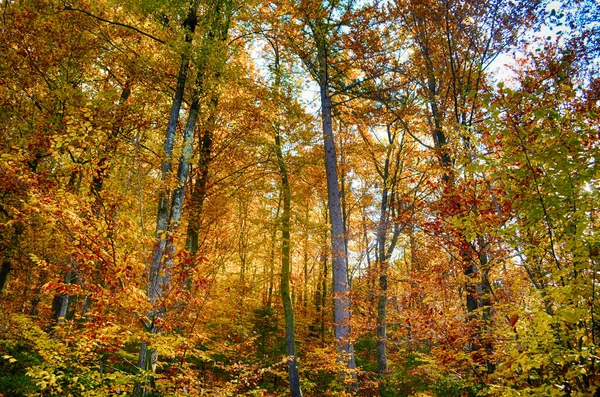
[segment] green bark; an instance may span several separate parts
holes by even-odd
[[[282,140],[280,132],[280,126],[277,121],[274,126],[275,146],[278,167],[281,179],[281,193],[283,204],[281,220],[282,242],[281,248],[282,264],[280,286],[280,292],[284,309],[285,325],[285,342],[290,390],[291,397],[302,397],[300,386],[295,344],[295,327],[294,310],[290,292],[290,275],[291,271],[290,254],[290,229],[291,207],[291,194],[286,165],[283,158],[282,145]],[[273,45],[275,56],[275,90],[277,95],[280,87],[280,82],[279,53],[276,45]]]

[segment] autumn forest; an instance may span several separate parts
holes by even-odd
[[[2,0],[0,12],[0,396],[459,396],[600,396],[600,6],[595,0],[272,0]]]

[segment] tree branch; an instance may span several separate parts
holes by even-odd
[[[165,44],[165,41],[158,38],[137,28],[133,26],[118,22],[109,20],[93,14],[85,10],[72,7],[73,6],[65,5],[64,10],[67,11],[74,11],[79,12],[103,22],[114,25],[130,29],[139,33],[144,36],[145,36],[162,44]]]

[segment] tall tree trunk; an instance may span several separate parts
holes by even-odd
[[[323,240],[320,249],[320,261],[321,265],[319,268],[318,281],[315,296],[315,308],[318,315],[318,331],[321,342],[321,346],[325,347],[325,330],[326,308],[325,310],[327,299],[327,283],[328,265],[327,267],[329,249],[328,248],[327,233],[325,230],[322,236]],[[324,213],[324,218],[323,223],[328,223],[328,211],[325,204]]]
[[[193,258],[197,253],[199,248],[199,235],[201,216],[206,195],[208,182],[209,166],[212,159],[213,135],[214,124],[217,117],[217,111],[219,99],[218,95],[214,94],[211,98],[210,103],[209,117],[206,123],[207,125],[202,138],[202,143],[199,156],[200,177],[196,182],[192,191],[191,204],[191,213],[186,234],[186,248]],[[211,13],[207,16],[207,20],[209,28],[207,34],[209,45],[213,45],[217,46],[226,42],[230,25],[233,9],[233,0],[215,0],[211,5]],[[216,61],[211,77],[219,78],[223,64],[219,63],[223,60],[216,56],[211,56],[210,61]]]
[[[344,236],[347,236],[347,227],[348,229],[347,221],[349,216],[348,212],[348,208],[346,194],[346,177],[347,169],[346,158],[344,148],[345,143],[343,138],[341,137],[342,131],[340,126],[339,131],[340,138],[339,140],[340,156],[339,154],[340,165],[339,177],[340,193],[340,198]],[[344,239],[345,249],[345,254],[346,268],[348,268],[348,239],[346,238]],[[350,279],[348,281],[349,287],[351,290],[352,284]]]
[[[395,135],[392,135],[388,126],[389,147],[383,169],[380,174],[383,188],[381,196],[380,213],[376,234],[376,258],[379,281],[377,304],[377,351],[378,371],[380,378],[379,384],[380,394],[384,395],[386,386],[384,377],[388,370],[387,361],[387,310],[388,276],[389,261],[395,248],[402,229],[398,223],[393,221],[393,196],[398,177],[401,147],[399,150],[393,167],[391,163],[395,142]],[[389,228],[393,223],[393,233],[391,238],[388,242]]]
[[[155,235],[156,241],[153,253],[147,291],[148,296],[152,302],[159,296],[161,290],[161,283],[158,278],[159,270],[160,270],[168,239],[167,233],[169,222],[170,197],[171,195],[170,189],[166,187],[159,192],[159,199],[157,217],[157,222]],[[179,74],[176,92],[171,109],[171,113],[167,129],[164,146],[164,156],[161,168],[161,181],[166,184],[172,172],[172,162],[173,148],[175,140],[176,128],[182,103],[188,65],[187,57],[182,56],[182,62]]]
[[[375,270],[371,269],[369,257],[367,259],[369,266],[369,276],[368,281],[369,285],[378,279],[378,285],[371,286],[376,292],[377,309],[376,320],[376,333],[377,359],[379,379],[379,390],[381,395],[385,395],[385,375],[388,371],[387,358],[387,309],[388,275],[389,262],[402,230],[397,220],[395,221],[393,200],[401,167],[401,157],[403,146],[403,140],[397,146],[396,142],[397,134],[392,129],[392,125],[387,125],[387,137],[386,152],[383,165],[380,165],[375,155],[371,152],[377,174],[381,177],[380,182],[382,187],[378,222],[377,223],[375,245]],[[368,241],[366,227],[366,216],[363,210],[363,224],[365,245],[368,256]],[[388,234],[393,224],[393,237],[388,241]],[[372,295],[370,295],[370,307],[375,306]],[[363,135],[364,143],[370,146],[370,141]]]
[[[275,137],[278,165],[282,183],[283,208],[281,221],[282,233],[282,244],[281,248],[282,256],[282,263],[280,291],[284,308],[285,326],[285,340],[287,360],[289,375],[290,391],[291,397],[302,397],[300,387],[295,345],[295,328],[294,311],[290,293],[290,228],[291,206],[291,195],[286,166],[283,159],[281,138],[278,125],[276,125],[275,132]]]
[[[325,245],[322,250],[321,259],[321,263],[322,265],[319,272],[319,278],[317,299],[316,303],[317,309],[319,316],[319,334],[321,341],[322,348],[325,346],[325,325],[326,313],[327,291],[328,257],[328,250]]]
[[[291,397],[302,397],[300,385],[295,343],[295,324],[293,303],[290,288],[290,276],[291,272],[290,251],[290,233],[291,203],[291,194],[287,168],[283,157],[282,140],[280,129],[279,114],[273,126],[275,142],[275,148],[279,172],[281,179],[281,191],[280,198],[283,202],[281,221],[282,242],[281,247],[281,268],[280,291],[284,310],[285,326],[285,343],[288,371],[290,390]],[[276,98],[279,98],[281,86],[281,75],[279,51],[277,43],[270,41],[275,56],[274,69],[274,91]]]
[[[170,267],[172,267],[172,255],[173,251],[172,240],[172,232],[179,224],[189,164],[193,147],[193,136],[199,105],[198,93],[195,92],[184,134],[184,147],[178,169],[178,184],[171,203],[170,187],[163,187],[159,193],[159,198],[155,236],[156,240],[149,271],[147,282],[147,297],[153,307],[147,318],[146,331],[157,334],[160,330],[155,321],[164,315],[164,310],[154,306],[162,293],[170,285]],[[172,171],[173,153],[176,131],[185,89],[189,61],[186,53],[181,55],[181,63],[178,75],[176,90],[173,100],[165,137],[163,159],[161,167],[161,182],[168,184]],[[138,363],[140,368],[151,373],[155,372],[158,353],[156,349],[150,347],[146,343],[142,343]],[[186,41],[191,43],[191,34],[195,29],[197,21],[195,7],[191,7],[183,28],[189,30],[186,34]],[[138,382],[134,387],[133,396],[147,395],[149,391]],[[163,260],[169,239],[171,243],[168,248],[167,263]],[[150,388],[154,388],[154,379],[151,375],[149,379]]]
[[[246,291],[244,286],[247,267],[248,239],[249,240],[247,229],[248,229],[247,223],[249,202],[247,198],[243,197],[244,198],[240,198],[239,209],[239,217],[240,223],[239,227],[238,248],[237,250],[240,262],[240,282],[244,291],[241,296],[243,300]]]
[[[303,238],[303,268],[304,272],[303,287],[303,298],[302,303],[305,314],[308,307],[309,297],[309,288],[308,284],[309,278],[308,261],[309,263],[308,241],[308,237],[309,207],[309,203],[307,199],[305,207],[305,216],[304,220],[305,228],[305,232]]]
[[[199,92],[196,92],[190,108],[183,139],[183,150],[178,164],[177,183],[177,187],[174,191],[172,196],[169,222],[169,237],[173,236],[179,228],[185,195],[186,187],[189,174],[190,164],[193,154],[194,132],[197,120],[199,109]],[[167,244],[166,251],[165,272],[167,279],[167,284],[169,283],[174,263],[174,247],[173,238],[169,238]],[[197,88],[202,82],[197,81]]]
[[[211,109],[206,128],[202,136],[201,146],[199,152],[199,160],[198,165],[199,171],[199,175],[193,187],[190,199],[190,217],[187,228],[186,237],[186,248],[194,258],[197,254],[199,249],[199,234],[203,208],[206,197],[209,177],[209,167],[212,159],[213,133],[214,124],[217,117],[218,97],[213,97],[211,101]]]
[[[387,331],[386,327],[387,313],[387,289],[388,267],[388,259],[386,253],[386,241],[388,226],[388,190],[387,181],[389,173],[389,158],[386,158],[383,174],[383,189],[381,197],[380,215],[376,233],[377,245],[377,270],[379,277],[379,285],[377,301],[377,353],[378,371],[380,378],[380,392],[383,394],[385,384],[382,378],[387,371]]]
[[[186,234],[186,248],[193,258],[198,253],[199,247],[199,235],[200,225],[207,188],[210,158],[212,146],[212,131],[206,130],[203,135],[200,152],[199,169],[199,176],[193,186],[190,201],[190,217]]]
[[[344,233],[344,226],[341,208],[341,200],[337,172],[337,159],[334,142],[329,84],[327,52],[327,48],[323,38],[319,38],[318,52],[320,93],[326,176],[328,196],[328,203],[331,231],[334,307],[334,333],[338,343],[338,352],[340,356],[340,360],[344,361],[349,369],[355,369],[353,346],[351,341],[350,312],[350,291],[348,283],[348,271],[346,257],[346,237]]]
[[[283,197],[282,196],[282,192],[279,193],[278,203],[276,213],[274,218],[274,222],[273,229],[271,235],[270,259],[269,263],[268,276],[268,280],[267,301],[266,306],[270,308],[271,307],[274,285],[274,279],[275,257],[275,250],[280,211]]]
[[[486,253],[480,254],[474,259],[475,242],[469,240],[463,232],[460,251],[460,255],[464,269],[464,275],[469,277],[472,281],[466,282],[465,286],[466,296],[465,303],[470,319],[477,316],[475,312],[478,308],[484,308],[483,323],[488,322],[484,312],[489,311],[491,287],[487,280],[488,260]],[[422,46],[423,55],[427,62],[429,70],[427,80],[430,103],[430,112],[433,123],[433,132],[432,136],[440,165],[443,169],[444,189],[454,195],[456,186],[454,162],[448,147],[448,140],[442,125],[444,115],[437,98],[439,91],[438,83],[434,76],[434,66],[427,46]],[[464,111],[459,111],[457,104],[458,96],[463,95],[466,99],[466,94],[457,93],[456,77],[454,68],[452,82],[454,90],[455,116],[457,122],[461,127],[471,129],[474,110],[474,101],[470,113],[472,117],[466,118]],[[481,349],[481,342],[482,326],[477,326],[477,333],[473,338],[473,349]],[[452,201],[451,205],[457,213],[461,214],[465,211],[462,207],[460,201]],[[493,365],[486,359],[487,372],[493,372]],[[477,73],[477,90],[483,70],[481,68]],[[452,50],[449,46],[449,53],[452,62]],[[453,196],[449,199],[455,200]]]
[[[148,298],[154,306],[165,289],[169,289],[174,263],[174,257],[175,249],[173,235],[177,232],[180,222],[185,194],[186,184],[189,173],[190,161],[192,157],[195,126],[199,109],[199,103],[198,92],[196,92],[191,105],[184,133],[182,153],[178,164],[177,181],[177,187],[173,192],[170,209],[170,215],[168,219],[168,227],[165,234],[165,251],[156,267],[152,267],[148,285]],[[138,366],[146,371],[155,372],[158,355],[157,350],[143,342],[140,353]],[[159,333],[160,329],[155,322],[165,315],[165,309],[154,307],[148,317],[147,330],[152,333]],[[136,384],[134,395],[146,394],[146,391],[142,389],[140,384]],[[150,386],[153,387],[154,380],[150,376]]]

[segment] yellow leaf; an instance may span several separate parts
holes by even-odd
[[[1,357],[6,360],[7,360],[11,363],[13,363],[17,361],[18,360],[13,357],[9,355],[5,355]]]

